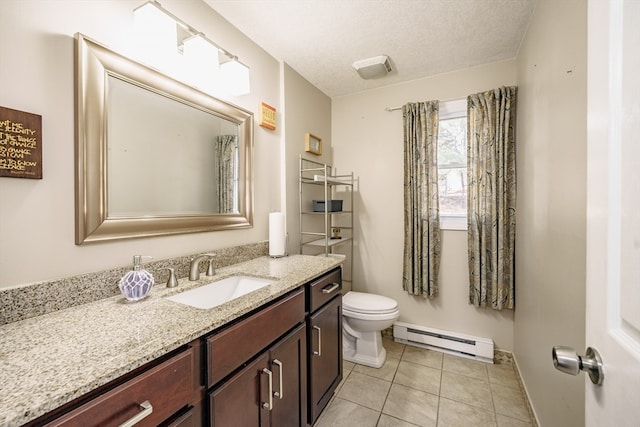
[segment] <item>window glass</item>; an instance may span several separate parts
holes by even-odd
[[[440,207],[441,228],[448,229],[466,229],[467,203],[467,131],[466,100],[450,101],[442,105],[439,123],[438,142],[439,201]]]
[[[440,215],[466,216],[467,208],[466,195],[467,191],[466,144],[466,117],[451,119],[441,120],[439,129],[438,142],[438,156],[440,211]]]

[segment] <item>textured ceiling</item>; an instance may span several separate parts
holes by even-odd
[[[479,65],[515,58],[537,0],[204,0],[207,4],[274,57],[285,62],[330,97],[343,95]],[[362,80],[350,65],[355,61],[379,55],[389,55],[395,71],[382,78]]]

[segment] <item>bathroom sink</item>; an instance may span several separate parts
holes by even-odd
[[[265,279],[246,276],[232,276],[227,278],[215,281],[211,283],[165,298],[169,300],[202,309],[209,309],[220,305],[271,284],[272,280]]]

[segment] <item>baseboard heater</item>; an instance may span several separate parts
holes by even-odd
[[[440,330],[417,325],[400,322],[396,322],[393,327],[394,340],[397,342],[460,356],[489,363],[493,363],[494,355],[494,345],[492,339],[471,336],[453,332]]]

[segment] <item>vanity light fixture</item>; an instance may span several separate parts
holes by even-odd
[[[142,60],[177,78],[208,92],[222,92],[236,97],[250,92],[250,77],[249,68],[238,60],[237,56],[222,48],[206,36],[165,9],[155,0],[149,0],[134,10],[136,31],[140,45],[140,56]]]
[[[176,21],[166,14],[160,9],[151,3],[146,4],[134,10],[135,37],[138,49],[138,55],[141,60],[168,73],[175,74],[176,70],[175,68],[178,63],[178,53],[175,48],[177,37],[177,28]]]
[[[215,91],[216,85],[220,78],[220,69],[218,49],[199,34],[186,38],[183,42],[184,74],[184,78],[191,81],[197,86],[208,91]]]
[[[233,96],[235,96],[246,94],[250,92],[250,83],[249,68],[240,62],[236,58],[220,64],[220,73],[221,81],[224,82],[227,87],[221,89]]]

